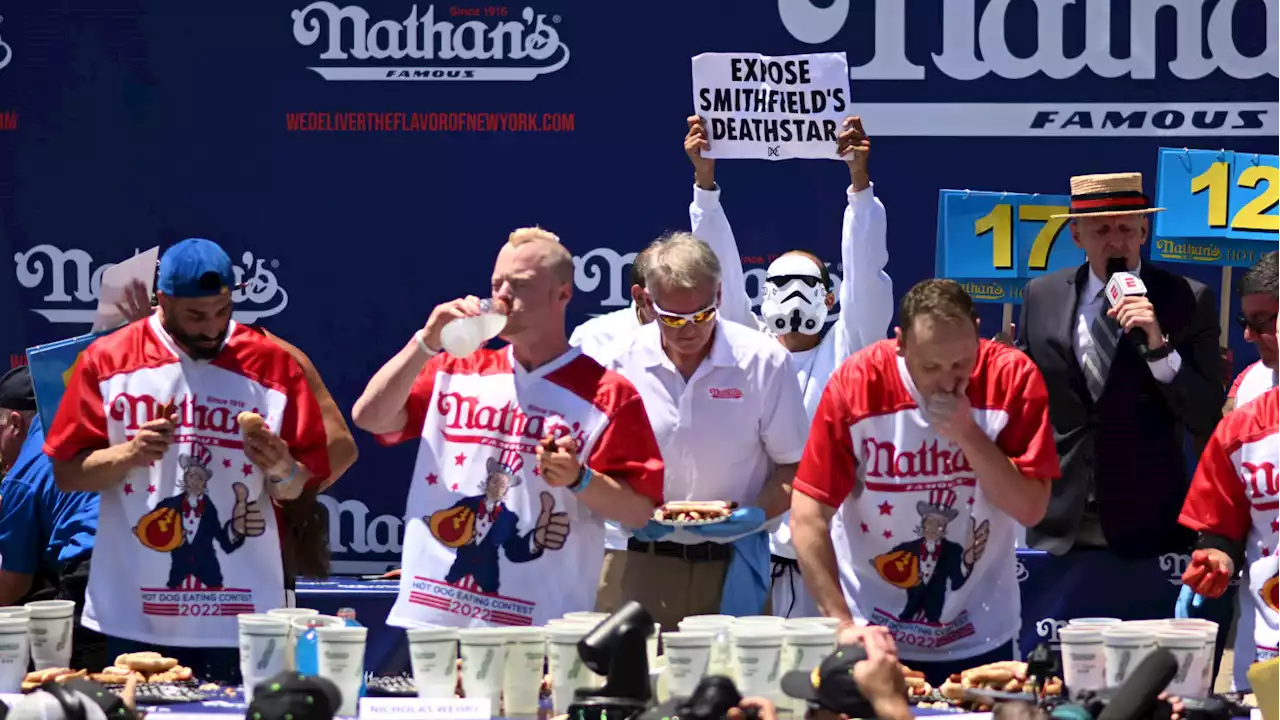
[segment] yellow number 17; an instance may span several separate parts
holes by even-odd
[[[1054,243],[1068,219],[1051,217],[1068,211],[1067,207],[1040,205],[1019,205],[1017,221],[1045,223],[1034,239],[1028,260],[1028,268],[1032,271],[1042,271],[1046,269]],[[980,237],[991,232],[993,244],[993,268],[998,269],[1010,269],[1014,268],[1013,255],[1013,241],[1015,230],[1011,204],[996,204],[989,213],[975,221],[975,236]]]

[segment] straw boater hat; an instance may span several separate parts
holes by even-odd
[[[1053,215],[1054,219],[1061,218],[1134,215],[1150,214],[1161,211],[1165,208],[1151,207],[1151,202],[1143,192],[1141,172],[1076,176],[1071,178],[1070,213]]]

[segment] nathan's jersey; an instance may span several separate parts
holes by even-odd
[[[232,322],[223,348],[211,362],[190,359],[153,315],[93,342],[78,360],[43,449],[56,460],[69,461],[81,453],[127,442],[168,403],[175,404],[179,420],[170,449],[160,462],[130,470],[119,484],[101,492],[99,522],[83,620],[86,626],[109,635],[166,646],[231,647],[238,646],[237,614],[267,611],[285,605],[278,525],[261,470],[246,457],[237,418],[241,411],[256,411],[288,445],[291,453],[320,483],[329,473],[325,433],[318,405],[296,360],[264,336]]]
[[[604,522],[567,488],[549,486],[540,475],[535,451],[542,438],[570,436],[578,440],[580,462],[661,504],[663,464],[639,394],[624,377],[606,370],[577,348],[530,372],[513,360],[510,346],[497,350],[482,349],[464,359],[441,353],[428,362],[415,382],[405,408],[409,416],[403,431],[378,437],[384,445],[416,440],[419,450],[408,496],[400,592],[387,623],[398,626],[540,625],[567,612],[593,610],[604,553]]]
[[[1021,620],[1014,548],[1016,522],[992,503],[961,449],[928,426],[921,398],[893,341],[885,340],[860,351],[833,374],[820,401],[794,488],[838,510],[845,537],[836,547],[842,587],[855,616],[891,629],[903,659],[925,661],[963,659],[987,652],[1015,638]],[[1047,390],[1038,371],[1026,354],[984,339],[966,392],[974,420],[1026,477],[1040,480],[1060,477],[1060,466],[1048,418]]]
[[[1277,565],[1275,557],[1280,526],[1280,437],[1280,389],[1273,388],[1254,401],[1225,416],[1214,431],[1202,455],[1181,513],[1180,522],[1191,529],[1221,536],[1245,544],[1245,576],[1251,591],[1241,594],[1241,612],[1253,615],[1256,655],[1263,659],[1275,656],[1277,647]]]
[[[1236,377],[1228,392],[1227,398],[1236,400],[1235,408],[1240,408],[1258,398],[1272,388],[1277,387],[1277,372],[1267,367],[1259,360],[1251,364]]]

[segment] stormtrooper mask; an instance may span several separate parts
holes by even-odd
[[[823,283],[821,270],[815,262],[808,257],[798,254],[785,254],[771,263],[766,272],[765,293],[761,310],[765,321],[772,332],[779,335],[795,332],[811,335],[819,334],[823,330],[828,312],[826,301],[828,289]]]

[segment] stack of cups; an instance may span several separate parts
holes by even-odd
[[[731,631],[733,679],[740,693],[745,696],[765,697],[778,703],[782,698],[780,686],[784,627],[780,622],[748,622],[735,624]]]
[[[683,627],[680,632],[664,634],[663,641],[666,663],[664,690],[667,697],[658,697],[661,702],[671,697],[690,696],[703,676],[710,674],[711,660],[716,643],[716,629],[711,628],[686,631]]]
[[[1176,630],[1191,630],[1201,635],[1205,643],[1205,650],[1206,656],[1209,660],[1203,665],[1201,684],[1207,689],[1205,695],[1195,695],[1191,697],[1206,697],[1213,687],[1213,660],[1216,655],[1216,645],[1219,626],[1216,622],[1195,618],[1168,620],[1169,627]]]
[[[46,600],[27,603],[23,606],[29,611],[30,650],[35,669],[64,668],[69,667],[72,650],[72,637],[74,620],[75,604],[72,600]]]
[[[406,630],[411,660],[411,664],[418,697],[423,699],[442,700],[454,698],[457,684],[457,650],[458,630],[454,628],[424,628]]]
[[[539,709],[539,698],[546,658],[546,629],[541,627],[515,627],[506,629],[506,658],[502,682],[503,716],[537,716]]]
[[[547,640],[546,644],[553,706],[553,715],[565,714],[574,698],[574,691],[579,688],[587,688],[593,685],[592,674],[582,661],[578,649],[578,642],[590,632],[591,627],[585,623],[563,622],[558,624],[553,621],[545,630]]]
[[[781,677],[792,671],[812,672],[823,660],[834,652],[836,647],[836,633],[834,627],[825,627],[819,624],[788,621],[782,629],[784,641],[781,663]],[[784,712],[789,712],[796,717],[804,717],[806,710],[806,703],[802,700],[784,697],[778,707]]]
[[[709,665],[706,670],[705,675],[732,675],[732,658],[729,631],[735,621],[731,615],[696,615],[685,618],[678,623],[678,629],[683,632],[704,632],[712,634],[714,638]],[[672,694],[678,694],[676,690],[672,687]]]
[[[296,656],[296,642],[297,634],[292,623],[293,619],[301,617],[316,616],[320,614],[318,610],[307,608],[280,608],[267,611],[268,616],[277,617],[289,624],[289,633],[286,645],[285,662],[285,670],[297,671]]]
[[[1133,626],[1126,623],[1115,625],[1109,625],[1103,631],[1106,683],[1107,687],[1119,687],[1143,659],[1155,649],[1155,631],[1148,626]]]
[[[508,628],[460,628],[458,634],[462,664],[463,692],[468,699],[488,699],[491,704],[491,715],[499,718],[506,660],[506,642],[509,632]]]
[[[1167,649],[1178,661],[1178,671],[1167,690],[1172,695],[1197,698],[1208,697],[1211,688],[1209,681],[1212,670],[1214,652],[1211,646],[1206,646],[1204,630],[1168,628],[1155,632],[1156,646]]]
[[[336,715],[356,716],[358,712],[360,691],[364,681],[364,661],[368,630],[366,626],[323,626],[316,628],[319,675],[328,679],[336,685],[342,697],[342,703]]]
[[[0,617],[0,693],[17,693],[21,691],[21,685],[26,676],[31,655],[30,650],[30,617],[21,613],[11,613]],[[25,613],[25,608],[14,608],[21,610]]]
[[[238,614],[240,667],[243,682],[245,702],[252,703],[255,686],[281,672],[285,666],[286,647],[289,636],[289,626],[285,619],[264,614]]]
[[[1107,687],[1105,654],[1104,650],[1103,633],[1107,626],[1102,624],[1077,625],[1073,622],[1058,631],[1061,647],[1064,681],[1073,698],[1083,691],[1095,691]]]
[[[815,625],[831,629],[834,633],[839,627],[841,621],[835,618],[819,617],[811,617],[809,618],[803,618],[789,619],[784,621],[784,626],[791,627]]]

